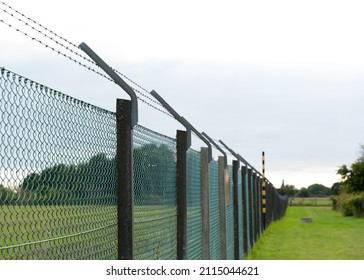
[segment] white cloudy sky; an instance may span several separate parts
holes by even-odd
[[[266,175],[278,188],[283,180],[300,188],[315,183],[321,183],[329,187],[337,180],[336,169],[340,164],[351,164],[358,156],[360,144],[364,144],[364,80],[364,38],[361,33],[364,26],[364,3],[360,1],[325,1],[321,0],[291,1],[237,1],[229,0],[219,1],[115,0],[89,1],[5,0],[6,3],[76,44],[85,42],[110,64],[149,90],[155,90],[199,130],[205,132],[213,138],[222,140],[259,170],[261,166],[261,151],[266,151]],[[0,23],[0,65],[50,87],[113,111],[116,97],[127,97],[116,86]],[[176,122],[161,114],[140,105],[140,124],[172,136],[181,128]],[[11,20],[0,10],[0,19]]]

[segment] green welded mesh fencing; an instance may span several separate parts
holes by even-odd
[[[134,130],[134,198],[135,202],[134,215],[134,236],[135,259],[176,259],[177,255],[176,244],[177,231],[176,216],[176,140],[147,129],[141,126],[137,126]]]
[[[116,147],[115,136],[115,114],[62,94],[4,69],[1,69],[0,90],[0,183],[1,187],[0,218],[1,233],[0,238],[0,259],[116,259],[116,200],[115,151]]]
[[[117,123],[116,113],[105,110],[51,89],[3,68],[0,70],[0,259],[119,259],[118,244],[118,234],[125,229],[118,222],[118,217],[127,213],[118,213],[118,180],[117,163],[124,159],[116,157],[117,143],[116,127]],[[187,186],[186,259],[202,259],[206,253],[206,237],[203,233],[203,214],[208,206],[209,259],[220,259],[226,254],[226,259],[243,258],[251,249],[263,230],[262,220],[261,178],[250,169],[244,179],[239,168],[237,180],[233,180],[232,167],[228,165],[229,175],[228,185],[224,187],[228,197],[222,199],[221,182],[226,182],[225,172],[221,172],[218,162],[214,160],[208,163],[209,195],[207,205],[203,205],[202,192],[202,153],[191,148],[186,151],[186,176]],[[180,223],[177,217],[177,175],[177,140],[136,124],[133,130],[133,168],[134,178],[133,201],[133,243],[134,259],[144,260],[177,259],[179,242],[177,229]],[[267,202],[266,225],[282,217],[288,204],[286,197],[279,196],[273,186],[267,186]],[[226,237],[226,244],[222,240],[223,232]],[[221,221],[222,212],[227,217]],[[233,208],[237,198],[238,206]],[[237,197],[233,195],[237,187]],[[237,209],[239,215],[233,215]]]

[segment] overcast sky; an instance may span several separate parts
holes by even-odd
[[[364,4],[360,1],[308,1],[235,1],[229,0],[219,1],[115,0],[89,1],[5,0],[9,5],[76,44],[86,42],[108,63],[150,91],[154,89],[181,115],[191,122],[199,131],[203,131],[216,140],[222,140],[259,170],[261,169],[261,151],[266,152],[266,175],[278,188],[284,178],[286,184],[292,184],[299,188],[315,183],[321,183],[329,187],[339,179],[336,173],[338,166],[351,163],[358,157],[360,144],[364,144],[364,79],[364,38],[361,33],[364,26]],[[128,98],[117,86],[31,40],[0,22],[0,65],[45,85],[104,108],[114,110],[116,97]],[[173,137],[181,126],[172,119],[141,104],[140,109],[140,124]],[[0,10],[0,19],[12,20]],[[194,137],[193,142],[200,144]]]

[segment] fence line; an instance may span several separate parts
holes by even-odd
[[[186,147],[188,134],[178,130],[180,140],[168,137],[138,125],[132,130],[129,124],[117,129],[118,122],[125,122],[116,114],[78,100],[30,80],[1,67],[0,80],[0,195],[0,222],[1,228],[0,259],[236,259],[244,259],[267,226],[284,215],[288,202],[287,197],[280,196],[269,181],[248,164],[235,159],[230,166],[224,156],[209,162],[207,149],[203,147],[198,151]],[[127,133],[131,136],[131,148],[126,149],[124,139],[118,135]],[[265,181],[265,221],[262,209],[262,189]],[[128,194],[128,208],[117,196]],[[127,156],[132,156],[128,166],[121,167]],[[123,184],[131,190],[122,193],[119,185]],[[130,182],[119,183],[129,177]],[[121,217],[130,217],[124,222]],[[118,153],[117,146],[123,148]],[[118,100],[127,103],[131,101]]]
[[[115,259],[121,257],[117,249],[121,247],[129,253],[122,258],[147,259],[243,259],[249,252],[265,228],[271,223],[284,215],[288,200],[277,193],[273,186],[254,169],[235,160],[225,167],[225,157],[209,162],[203,159],[203,149],[208,158],[206,147],[197,151],[184,147],[178,152],[178,141],[138,125],[132,131],[132,152],[125,149],[118,156],[116,150],[118,135],[126,132],[116,130],[118,115],[50,89],[1,67],[0,84],[0,113],[2,117],[0,124],[0,192],[0,218],[1,228],[0,259]],[[130,182],[125,185],[132,188],[128,197],[130,204],[129,208],[116,208],[122,203],[117,198],[119,179],[131,174]],[[124,162],[126,154],[132,155],[131,166],[133,172],[129,174],[118,168],[118,162]],[[264,223],[262,208],[262,182],[266,182],[266,218]],[[118,221],[117,217],[129,217],[129,243],[125,239],[127,226]],[[186,142],[187,133],[182,136]],[[128,125],[122,129],[130,130]]]

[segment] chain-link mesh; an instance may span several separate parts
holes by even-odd
[[[209,163],[210,175],[210,246],[211,256],[210,254],[211,259],[216,260],[221,259],[220,244],[220,222],[219,199],[219,189],[218,166],[218,162],[213,160]]]
[[[242,178],[240,170],[238,172],[238,213],[239,237],[239,255],[241,259],[243,258],[244,254],[244,249],[243,240],[244,236],[243,217],[244,213],[243,212],[243,193]]]
[[[248,172],[246,171],[247,173],[245,177],[245,197],[246,197],[245,201],[246,203],[244,209],[245,210],[244,213],[246,221],[245,235],[247,248],[247,255],[250,251],[250,249],[252,245],[250,241],[251,239],[251,226],[250,222],[251,218],[251,211],[250,196],[249,187],[250,177],[248,176]]]
[[[201,178],[201,157],[200,153],[190,148],[187,152],[187,259],[202,259],[202,201]]]
[[[141,126],[134,127],[134,196],[135,200],[134,217],[135,235],[134,239],[135,259],[176,259],[177,255],[177,229],[176,218],[177,214],[176,209],[176,140],[154,132]]]
[[[0,192],[0,223],[1,227],[0,244],[0,259],[115,259],[117,252],[115,153],[116,149],[115,114],[70,97],[41,85],[5,69],[0,68]]]
[[[0,67],[0,259],[117,259],[117,232],[122,229],[117,227],[116,166],[116,113],[107,111],[48,88]],[[134,210],[134,259],[177,259],[177,231],[176,140],[137,125],[133,130]],[[229,187],[227,191],[229,198],[226,207],[226,250],[228,259],[234,259],[234,250],[239,250],[239,255],[243,256],[243,239],[247,237],[247,251],[254,245],[263,230],[262,224],[260,178],[250,170],[245,177],[246,188],[242,190],[243,183],[239,171],[238,182],[238,212],[239,248],[234,248],[234,215],[232,169],[229,165]],[[202,259],[202,217],[201,154],[189,148],[187,155],[187,259]],[[219,193],[219,162],[211,161],[209,165],[210,177],[210,245],[211,259],[221,259]],[[267,203],[266,224],[283,217],[288,204],[287,197],[280,196],[271,184],[267,186]],[[246,204],[242,204],[243,192],[246,197]]]
[[[229,187],[228,185],[229,190],[227,195],[229,196],[228,203],[226,206],[226,235],[227,259],[229,260],[233,260],[234,258],[234,218],[233,197],[233,185],[232,166],[228,166],[229,172]]]

